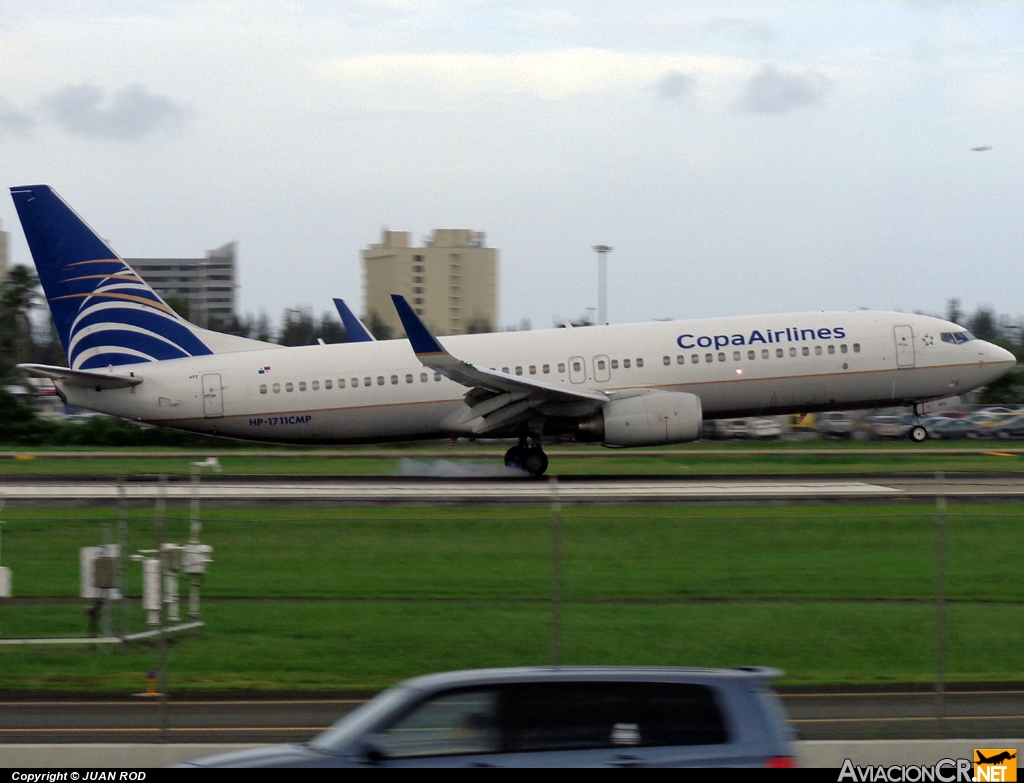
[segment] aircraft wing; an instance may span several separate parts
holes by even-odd
[[[134,371],[128,375],[120,375],[107,372],[76,370],[61,367],[28,363],[16,365],[21,369],[34,375],[46,377],[68,384],[101,390],[125,388],[141,384],[143,379],[135,376]]]
[[[376,339],[340,298],[333,298],[333,301],[348,335],[350,342],[366,342],[375,341]]]
[[[391,295],[414,352],[423,365],[470,389],[464,398],[470,409],[459,419],[458,424],[471,424],[472,434],[482,435],[528,419],[538,414],[556,416],[586,416],[593,413],[610,399],[600,391],[567,387],[477,366],[452,356],[428,329],[402,295]]]

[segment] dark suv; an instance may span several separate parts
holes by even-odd
[[[750,767],[796,766],[791,734],[782,705],[767,683],[782,672],[763,668],[728,669],[612,667],[561,667],[478,670],[443,673],[414,678],[386,691],[307,744],[280,745],[194,760],[194,766],[295,767],[356,766],[407,767],[440,766],[448,767],[709,766]]]

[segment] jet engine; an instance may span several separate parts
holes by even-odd
[[[586,441],[600,441],[604,446],[619,447],[650,446],[694,441],[699,438],[702,419],[701,400],[695,395],[687,393],[651,391],[651,392],[609,401],[592,417],[580,423],[577,438]]]

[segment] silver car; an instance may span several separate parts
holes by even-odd
[[[560,667],[459,671],[413,678],[379,695],[309,743],[281,745],[197,759],[184,766],[221,767],[571,767],[596,766],[625,767],[796,767],[793,737],[783,707],[768,683],[782,672],[767,668],[717,669],[617,667]]]

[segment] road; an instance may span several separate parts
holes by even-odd
[[[154,742],[163,740],[179,743],[248,743],[307,740],[364,701],[367,696],[335,697],[290,695],[286,698],[174,697],[167,702],[167,729],[161,729],[161,706],[158,698],[73,695],[43,699],[7,697],[0,700],[0,743]],[[911,690],[892,692],[848,692],[782,693],[782,698],[801,740],[847,739],[954,738],[1024,736],[1024,686],[954,691],[945,694],[945,719],[936,719],[936,698],[933,693]]]

